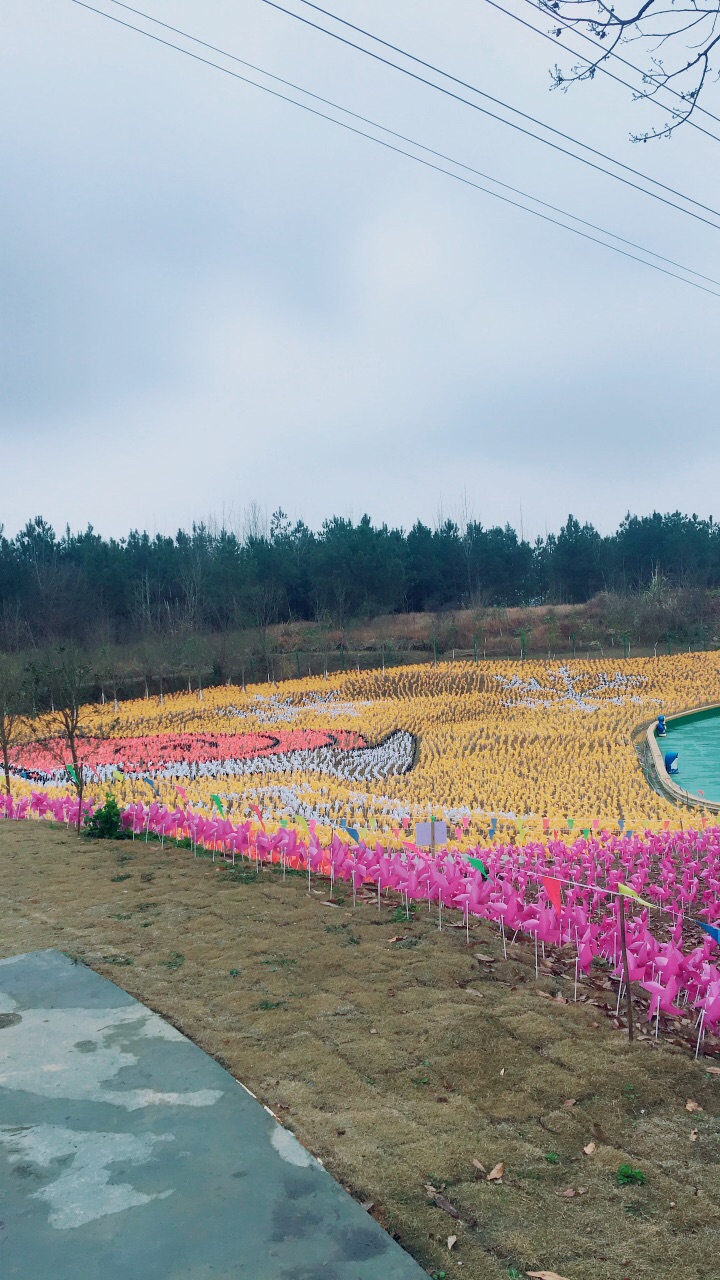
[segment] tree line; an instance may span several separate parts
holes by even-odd
[[[712,520],[676,513],[626,517],[615,532],[606,536],[570,515],[560,531],[529,543],[511,526],[485,528],[480,522],[444,520],[432,528],[418,520],[410,530],[333,517],[317,532],[277,511],[265,527],[257,518],[243,534],[199,523],[173,536],[134,531],[122,539],[105,539],[92,529],[59,535],[39,516],[12,539],[0,532],[0,648],[12,652],[63,641],[89,645],[127,643],[149,635],[213,633],[240,627],[266,628],[273,623],[303,619],[343,628],[353,619],[396,613],[585,602],[601,592],[623,595],[645,591],[660,582],[676,588],[712,590],[720,587],[720,527]]]

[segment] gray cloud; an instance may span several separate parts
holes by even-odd
[[[316,523],[336,511],[402,522],[456,510],[464,491],[478,519],[518,522],[521,504],[527,532],[556,526],[570,509],[608,529],[630,508],[713,509],[718,451],[713,412],[719,302],[463,188],[119,29],[63,0],[8,0],[0,77],[0,110],[13,126],[0,141],[0,168],[8,198],[0,202],[0,519],[12,532],[32,514],[118,534],[135,525],[168,530],[257,501]],[[153,0],[150,11],[582,214],[706,269],[715,263],[713,233],[303,31],[256,1],[208,0],[201,13],[188,1]],[[338,11],[405,44],[708,202],[720,200],[720,185],[704,144],[685,132],[661,147],[632,148],[625,140],[641,109],[599,83],[568,96],[547,94],[545,47],[480,3],[382,5],[338,0]]]

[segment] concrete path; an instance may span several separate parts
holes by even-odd
[[[4,1280],[251,1280],[419,1280],[426,1275],[271,1115],[221,1067],[178,1032],[110,982],[53,950],[0,960],[0,1274]]]

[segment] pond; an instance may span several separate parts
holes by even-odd
[[[720,708],[692,714],[668,723],[667,737],[657,739],[663,758],[667,751],[677,751],[679,771],[672,778],[683,789],[695,794],[701,793],[705,799],[720,802]]]

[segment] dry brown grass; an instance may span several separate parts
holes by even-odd
[[[42,824],[1,824],[0,955],[54,946],[81,959],[172,1020],[268,1104],[397,1237],[428,1270],[471,1280],[498,1280],[544,1267],[572,1280],[681,1280],[718,1274],[716,1232],[720,1222],[720,1081],[683,1050],[641,1043],[631,1047],[596,1006],[551,1001],[562,981],[548,973],[536,987],[532,951],[519,941],[504,962],[497,933],[478,921],[467,948],[463,929],[442,928],[423,911],[410,924],[393,921],[394,903],[326,906],[326,888],[264,870],[259,878],[150,843],[94,844]],[[614,1175],[622,1162],[644,1171],[646,1186],[618,1188]],[[472,1164],[475,1157],[488,1171],[500,1160],[506,1165],[502,1184],[489,1183]],[[427,1198],[430,1182],[460,1214],[459,1222]],[[686,1100],[696,1100],[704,1110],[688,1113]],[[451,1254],[446,1247],[450,1234],[459,1238]]]

